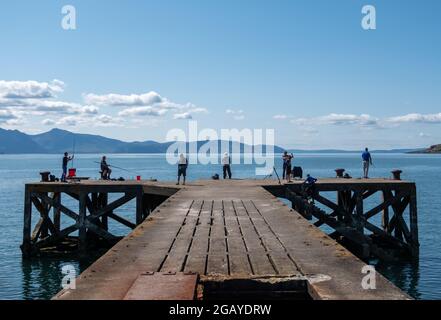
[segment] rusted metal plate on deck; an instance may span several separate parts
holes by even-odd
[[[138,276],[134,283],[128,291],[123,300],[194,300],[195,298],[198,279],[198,274],[176,273],[146,273]]]

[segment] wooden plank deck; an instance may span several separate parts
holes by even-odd
[[[124,299],[139,276],[144,273],[198,273],[201,278],[220,277],[225,279],[242,278],[283,277],[321,279],[321,281],[310,281],[308,285],[309,294],[316,299],[408,299],[410,298],[378,273],[376,279],[377,290],[364,290],[361,285],[363,276],[362,269],[365,264],[328,236],[261,186],[277,186],[273,180],[232,180],[228,181],[199,181],[182,187],[152,213],[147,220],[117,244],[78,277],[75,290],[62,290],[54,299]],[[405,182],[372,179],[363,183],[389,183],[400,184]],[[154,183],[142,183],[143,188],[155,189]],[[89,186],[99,188],[102,183],[84,182]],[[342,179],[332,179],[321,183],[341,183]],[[171,185],[159,184],[158,189],[168,189]],[[42,183],[38,188],[47,188]]]

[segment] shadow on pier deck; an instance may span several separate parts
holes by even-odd
[[[365,252],[378,253],[378,238],[417,256],[417,240],[415,187],[413,183],[381,179],[363,180],[331,179],[318,182],[312,198],[332,209],[328,214],[303,197],[300,181],[284,186],[268,180],[199,181],[184,187],[148,182],[84,182],[77,184],[59,184],[41,183],[26,185],[25,221],[23,251],[29,254],[51,242],[56,241],[74,230],[79,230],[80,249],[87,245],[87,231],[110,240],[112,236],[102,218],[115,218],[113,212],[119,205],[136,198],[136,223],[118,219],[122,222],[135,229],[78,277],[75,290],[62,290],[54,299],[215,299],[220,298],[311,299],[410,299],[381,275],[375,274],[376,289],[363,289],[362,283],[366,276],[366,264],[325,233],[304,218],[317,217],[316,225],[326,224],[335,230],[336,234],[360,245]],[[63,213],[76,222],[67,230],[61,230],[48,216],[52,207],[57,215]],[[363,209],[363,200],[378,191],[387,196],[382,203],[366,212]],[[75,213],[60,204],[60,193],[66,193],[79,201],[79,212]],[[30,231],[32,202],[42,215],[33,238]],[[381,211],[387,218],[386,226],[373,228],[367,220]],[[103,200],[105,193],[124,193],[123,197],[110,204]],[[321,192],[338,191],[337,204],[326,198]],[[409,231],[402,215],[407,206],[411,215]],[[277,198],[286,198],[292,201],[293,209]],[[393,207],[393,218],[388,218],[388,207]],[[46,236],[41,239],[42,225]],[[153,204],[151,196],[159,197]],[[364,229],[371,230],[368,236]]]

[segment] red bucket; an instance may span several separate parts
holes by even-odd
[[[76,175],[76,169],[74,168],[72,168],[68,170],[68,177],[75,177]]]

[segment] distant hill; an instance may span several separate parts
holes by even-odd
[[[168,148],[173,142],[140,141],[136,142],[125,142],[120,140],[108,138],[99,135],[81,134],[59,129],[53,129],[45,133],[34,135],[29,135],[17,130],[6,130],[0,128],[0,154],[33,154],[40,153],[59,154],[67,151],[71,153],[75,142],[75,153],[145,153],[149,154],[156,153],[166,153]],[[403,149],[381,150],[372,150],[371,153],[441,153],[441,145],[436,145],[426,149]],[[333,149],[317,150],[302,150],[295,149],[287,151],[294,153],[358,153],[362,151],[356,150],[350,151]],[[242,153],[246,145],[236,142],[229,142],[230,151],[239,149]],[[285,149],[275,145],[274,153],[282,153]],[[196,147],[197,150],[208,141],[198,141]],[[217,141],[219,152],[221,149],[222,141]],[[187,150],[191,145],[187,142]],[[267,146],[263,146],[264,152]]]
[[[131,142],[126,142],[97,135],[85,134],[79,134],[64,130],[56,129],[40,134],[34,135],[28,135],[16,130],[5,130],[0,128],[0,153],[7,154],[44,153],[48,153],[57,154],[67,152],[71,152],[75,143],[75,153],[150,153],[166,153],[168,148],[174,142],[168,142],[162,143],[153,141]],[[247,145],[236,142],[229,142],[230,151],[239,149],[242,153]],[[199,141],[195,142],[197,150],[208,141]],[[279,154],[285,150],[275,145],[274,152]],[[219,153],[221,150],[222,141],[218,140],[217,142]],[[191,143],[187,143],[188,151]],[[263,150],[266,151],[266,146],[263,146]]]
[[[296,153],[314,153],[323,154],[340,153],[344,154],[353,153],[359,153],[363,151],[364,150],[347,150],[331,149],[311,150],[299,150],[293,149],[295,150],[289,150],[289,152]],[[409,153],[413,151],[415,151],[415,149],[399,149],[383,150],[379,149],[377,150],[370,150],[371,153]]]
[[[42,147],[31,138],[31,136],[25,134],[17,130],[5,130],[0,128],[0,153],[10,153],[14,154],[25,153],[43,153],[46,151]]]
[[[424,154],[436,154],[441,153],[441,144],[436,144],[438,145],[433,145],[428,148],[424,149],[417,150],[409,152],[409,153]]]

